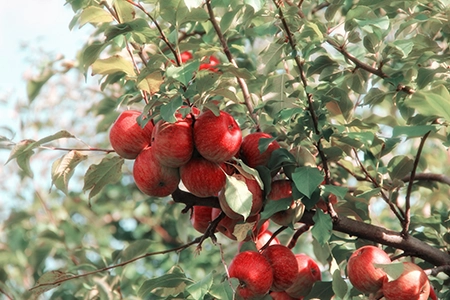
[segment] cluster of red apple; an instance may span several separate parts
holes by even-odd
[[[273,244],[261,251],[253,251],[249,250],[238,253],[234,258],[231,263],[228,270],[230,278],[237,278],[240,283],[236,291],[237,295],[244,299],[260,299],[265,295],[270,294],[274,300],[293,299],[300,299],[309,294],[315,282],[321,280],[321,273],[319,268],[315,261],[305,254],[295,254],[286,246],[279,244]]]
[[[210,56],[202,60],[199,67],[199,70],[208,70],[213,72],[217,72],[218,71],[217,66],[220,62],[218,58],[213,55]],[[185,63],[193,58],[193,56],[191,52],[185,51],[180,54],[182,64],[183,63]]]
[[[399,277],[391,281],[381,265],[387,266],[391,264],[391,260],[387,253],[381,249],[374,246],[367,245],[357,249],[351,256],[348,261],[347,270],[348,278],[355,288],[364,293],[374,295],[375,299],[379,299],[383,295],[385,300],[426,300],[429,298],[437,300],[434,290],[430,285],[427,275],[419,266],[409,261],[403,262],[403,271]]]

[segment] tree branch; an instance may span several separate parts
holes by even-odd
[[[429,135],[430,135],[431,131],[428,131],[422,138],[416,155],[412,171],[411,172],[405,198],[405,216],[403,224],[403,228],[402,233],[405,237],[408,233],[410,222],[410,199],[412,191],[413,185],[413,183],[419,162],[422,151],[426,140]]]
[[[210,18],[209,19],[215,30],[218,37],[223,50],[229,62],[236,68],[238,68],[238,66],[230,51],[226,40],[222,32],[220,27],[215,18],[215,14],[211,5],[211,0],[206,0],[206,4],[208,12]],[[252,119],[259,129],[259,124],[257,116],[254,112],[253,104],[249,90],[247,84],[243,78],[236,76],[236,78],[243,94],[245,104],[249,112]]]

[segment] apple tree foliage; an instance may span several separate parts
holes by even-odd
[[[17,182],[14,187],[0,183],[2,195],[15,203],[0,225],[0,295],[10,299],[31,299],[42,294],[47,299],[231,299],[237,282],[226,278],[226,266],[238,251],[238,243],[219,234],[201,237],[190,225],[188,208],[206,201],[184,194],[163,198],[143,196],[132,180],[132,161],[121,159],[110,148],[107,131],[120,112],[127,108],[139,109],[155,118],[174,122],[174,113],[184,105],[193,105],[201,109],[226,110],[234,116],[245,134],[257,130],[271,133],[284,148],[272,154],[269,168],[281,168],[294,183],[305,209],[300,222],[287,228],[271,225],[282,243],[291,243],[294,253],[308,253],[319,262],[323,276],[306,299],[365,299],[364,295],[352,287],[346,276],[346,263],[352,252],[364,244],[379,244],[394,258],[413,260],[428,272],[431,283],[440,298],[450,299],[450,205],[449,130],[450,114],[449,71],[450,1],[342,0],[274,0],[165,0],[123,1],[66,0],[75,17],[67,22],[71,30],[86,26],[93,30],[74,60],[48,59],[39,65],[40,73],[27,82],[28,102],[17,109],[23,126],[20,133],[2,133],[0,143],[6,169]],[[199,71],[200,62],[212,55],[220,59],[217,69]],[[320,209],[315,205],[334,194],[338,200],[336,204],[327,203]],[[267,218],[281,208],[267,205],[261,216]],[[183,63],[180,54],[185,51],[191,52],[194,58]],[[261,170],[260,177],[267,183],[268,173]]]

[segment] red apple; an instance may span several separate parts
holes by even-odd
[[[265,230],[265,231],[261,233],[256,237],[255,242],[256,247],[258,250],[260,249],[269,241],[273,234],[271,231],[267,230]],[[271,241],[269,245],[273,245],[280,244],[280,242],[278,238],[276,237],[274,237]]]
[[[273,151],[281,147],[276,140],[271,142],[266,150],[262,152],[259,149],[259,143],[260,139],[265,138],[273,138],[271,135],[263,132],[254,132],[244,137],[240,149],[240,157],[245,164],[253,168],[260,165],[267,165],[268,162]]]
[[[249,217],[253,216],[259,213],[263,206],[263,192],[261,188],[256,179],[251,179],[244,176],[240,174],[235,174],[231,175],[239,180],[244,181],[252,195],[252,204],[250,213]],[[227,201],[225,194],[225,189],[227,188],[226,186],[219,192],[219,202],[222,209],[227,216],[233,219],[241,219],[242,215],[239,214],[232,210]],[[233,194],[232,197],[236,197]]]
[[[215,72],[219,71],[217,70],[219,69],[213,67],[217,65],[220,63],[219,59],[214,56],[210,56],[209,59],[209,63],[208,61],[204,61],[200,64],[199,69],[200,70],[207,70]]]
[[[141,112],[134,110],[128,110],[121,113],[112,126],[109,133],[109,137],[111,145],[118,155],[126,159],[135,159],[142,150],[151,144],[153,125],[152,121],[149,121],[144,128],[140,127],[136,120],[141,114]]]
[[[185,164],[191,159],[194,149],[192,123],[192,119],[187,118],[183,120],[178,120],[174,123],[170,123],[163,120],[160,120],[155,126],[152,134],[153,138],[152,143],[152,147],[156,158],[162,164],[169,167],[176,168],[180,167]]]
[[[271,245],[264,250],[262,254],[269,262],[272,267],[273,273],[273,283],[270,291],[284,291],[292,286],[296,279],[298,267],[297,261],[295,256],[293,252],[289,248],[285,246],[280,244]]]
[[[271,189],[270,193],[266,197],[268,201],[278,201],[284,199],[291,199],[292,201],[290,207],[285,210],[279,211],[272,215],[270,219],[277,224],[283,226],[288,226],[296,222],[301,216],[297,214],[301,212],[297,210],[297,205],[294,201],[292,194],[292,182],[289,180],[281,179],[273,181],[271,185]]]
[[[159,163],[154,154],[151,147],[147,147],[138,155],[134,163],[133,170],[133,177],[138,188],[144,193],[150,196],[163,197],[170,195],[176,190],[180,181],[179,169],[167,167]]]
[[[318,265],[312,258],[305,254],[296,254],[295,256],[297,261],[298,267],[297,275],[294,284],[289,288],[286,291],[289,295],[295,298],[299,298],[307,295],[310,293],[315,282],[321,280],[321,272]]]
[[[192,211],[191,217],[190,218],[193,228],[197,230],[197,231],[201,233],[205,233],[209,225],[212,220],[212,207],[204,206],[193,206]]]
[[[270,294],[269,294],[272,298],[274,300],[302,300],[303,298],[304,297],[299,297],[295,298],[290,296],[287,292],[283,291],[278,291],[280,292],[270,292]]]
[[[221,163],[231,159],[238,151],[242,141],[242,134],[239,126],[231,115],[221,110],[219,116],[216,116],[211,110],[207,110],[198,117],[194,124],[194,144],[199,153],[206,159],[215,162]]]
[[[186,164],[180,167],[180,173],[181,179],[186,188],[193,194],[198,197],[204,197],[217,196],[219,192],[226,184],[226,176],[219,164],[212,162],[201,157],[193,157]]]
[[[180,54],[182,64],[183,63],[184,63],[193,58],[193,56],[190,52],[186,51],[185,51]]]
[[[397,279],[390,281],[386,279],[382,286],[382,291],[386,300],[427,300],[429,296],[430,292],[430,286],[428,278],[425,272],[417,265],[411,262],[403,262],[403,273]]]
[[[348,278],[355,288],[364,293],[375,293],[382,287],[383,283],[387,276],[384,270],[375,267],[374,264],[389,264],[391,261],[387,253],[381,249],[371,245],[367,245],[356,250],[349,258],[347,268]]]
[[[257,224],[260,217],[258,214],[254,216],[250,217],[244,222],[243,218],[239,219],[232,219],[226,216],[220,221],[216,228],[217,232],[218,231],[227,237],[232,240],[238,240],[238,232],[235,232],[236,228],[236,225],[241,224],[246,224],[255,223],[251,229],[253,232],[256,228]],[[214,220],[223,210],[216,208],[212,208],[211,219]],[[241,237],[244,242],[250,240],[251,236],[248,232],[241,233],[247,236]]]
[[[230,278],[237,278],[241,284],[236,288],[236,293],[245,300],[254,299],[260,299],[269,292],[273,282],[273,273],[271,265],[263,255],[255,251],[244,251],[236,255],[230,264],[228,269]]]

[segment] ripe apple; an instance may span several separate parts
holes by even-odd
[[[304,297],[299,297],[295,298],[290,296],[287,292],[283,291],[278,291],[280,292],[270,292],[270,294],[269,294],[272,298],[274,300],[302,300],[303,298]]]
[[[236,293],[245,300],[254,299],[260,299],[269,292],[273,282],[273,273],[272,268],[268,260],[261,254],[255,251],[244,251],[236,255],[230,264],[228,269],[230,278],[237,278],[241,284],[236,288]]]
[[[259,213],[263,206],[263,192],[260,187],[256,179],[248,178],[240,174],[231,175],[239,180],[244,181],[247,186],[248,190],[252,193],[252,204],[250,213],[249,217],[253,216]],[[222,209],[229,218],[236,219],[241,219],[242,215],[239,214],[232,210],[227,201],[225,196],[225,192],[226,186],[219,192],[219,202]]]
[[[272,236],[273,234],[271,231],[267,230],[265,230],[265,231],[261,233],[256,237],[255,242],[256,247],[258,250],[262,248],[269,240]],[[269,245],[273,245],[280,244],[280,242],[278,238],[276,237],[274,237],[271,241]]]
[[[268,201],[278,201],[284,199],[291,199],[292,201],[290,207],[285,210],[279,211],[272,215],[270,219],[277,224],[283,226],[288,226],[296,221],[302,216],[297,214],[302,211],[297,210],[297,205],[294,200],[292,194],[292,183],[290,180],[280,179],[272,182],[271,186],[271,190],[267,197]]]
[[[141,112],[134,110],[128,110],[121,113],[112,126],[109,133],[109,137],[111,145],[118,155],[126,159],[135,159],[142,150],[151,144],[153,127],[153,122],[149,121],[144,128],[140,127],[136,120],[141,114]]]
[[[240,157],[245,164],[253,168],[260,165],[267,165],[268,162],[273,151],[281,147],[276,140],[272,141],[264,152],[259,151],[259,143],[260,139],[265,138],[273,138],[271,135],[263,132],[254,132],[244,137],[240,149]]]
[[[181,179],[186,188],[193,194],[198,197],[204,197],[217,196],[219,192],[226,184],[226,176],[219,164],[208,160],[202,157],[193,157],[185,165],[180,166],[180,173]]]
[[[287,294],[295,298],[299,298],[307,295],[310,293],[315,282],[321,280],[321,272],[319,267],[315,261],[312,258],[305,254],[295,254],[298,266],[297,276],[294,283],[291,287],[286,290]]]
[[[204,206],[193,206],[192,211],[192,213],[190,217],[190,220],[194,229],[201,233],[205,233],[209,225],[212,220],[212,207]]]
[[[374,264],[389,264],[391,261],[387,253],[381,249],[371,245],[367,245],[356,250],[349,258],[347,268],[348,278],[355,288],[364,293],[375,293],[382,287],[383,283],[387,276],[384,270],[375,267]]]
[[[198,117],[194,124],[194,144],[199,153],[206,159],[215,162],[222,163],[232,158],[239,150],[242,140],[242,133],[239,126],[231,115],[221,110],[219,116],[216,116],[211,110],[207,110]]]
[[[295,256],[293,252],[289,248],[285,246],[280,244],[271,245],[264,250],[262,254],[269,262],[272,267],[273,273],[273,283],[270,291],[284,291],[293,285],[296,279],[297,274],[298,270],[298,264]]]
[[[403,262],[403,273],[396,279],[391,281],[385,280],[382,286],[382,291],[386,300],[427,300],[429,296],[430,292],[430,286],[428,278],[425,272],[417,265],[411,262]]]
[[[138,188],[144,193],[150,196],[163,197],[170,195],[176,190],[180,181],[179,169],[167,167],[159,163],[154,154],[151,146],[144,149],[137,157],[134,163],[133,170],[133,177]]]
[[[152,146],[156,159],[162,164],[169,167],[176,168],[180,167],[185,164],[191,159],[194,149],[192,123],[192,118],[187,118],[183,120],[178,120],[174,123],[170,123],[163,120],[158,121],[153,129],[152,138]]]
[[[220,62],[218,58],[214,56],[210,56],[209,58],[209,62],[205,61],[200,64],[199,69],[200,70],[208,70],[213,72],[217,72],[219,70],[213,66],[217,66]]]
[[[186,51],[185,51],[180,54],[182,64],[183,63],[184,63],[193,58],[193,56],[190,52]]]
[[[232,219],[226,216],[217,224],[216,230],[218,231],[227,237],[232,240],[238,240],[239,233],[240,234],[245,236],[240,236],[241,240],[246,241],[250,240],[253,233],[251,234],[250,235],[248,231],[244,232],[236,232],[236,225],[255,223],[251,228],[247,228],[248,230],[252,230],[252,233],[256,230],[260,216],[259,214],[248,218],[244,221],[242,217],[239,219]],[[222,211],[221,209],[217,208],[212,208],[211,219],[214,220]]]

